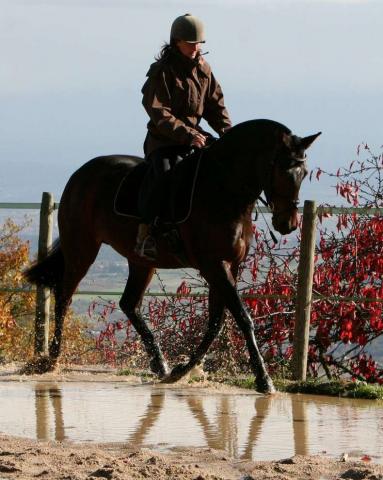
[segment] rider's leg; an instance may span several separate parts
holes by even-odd
[[[141,222],[138,227],[135,250],[140,256],[154,260],[157,255],[156,243],[152,233],[152,226],[155,220],[159,215],[163,199],[162,179],[166,171],[170,169],[170,163],[166,149],[160,149],[153,152],[148,156],[147,161],[149,165],[148,171],[142,184],[139,196],[139,208],[141,215]]]
[[[156,219],[160,217],[165,204],[173,194],[169,195],[165,187],[165,175],[168,171],[173,169],[176,165],[191,148],[183,145],[162,148],[154,151],[148,157],[149,169],[144,180],[139,197],[139,208],[141,212],[142,220],[139,226],[138,231],[135,250],[139,255],[153,259],[157,257],[156,244],[151,227]]]

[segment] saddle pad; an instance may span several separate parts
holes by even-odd
[[[114,212],[119,215],[128,216],[138,218],[140,217],[138,209],[138,202],[137,202],[140,186],[147,170],[148,165],[144,162],[134,167],[131,172],[124,176],[120,182],[115,195],[114,204]]]
[[[201,154],[197,154],[188,156],[173,169],[165,174],[163,185],[168,197],[164,203],[162,212],[160,212],[160,217],[163,223],[181,223],[187,220],[190,213],[192,205],[194,188],[198,173]],[[126,216],[139,218],[138,201],[139,190],[147,170],[148,164],[144,162],[137,166],[121,180],[115,196],[114,207],[115,214]],[[173,191],[172,199],[169,197]]]

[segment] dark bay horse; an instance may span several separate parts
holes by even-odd
[[[115,194],[122,179],[143,160],[132,156],[116,155],[99,157],[89,161],[76,171],[69,180],[62,195],[58,212],[59,240],[47,257],[29,268],[26,273],[27,279],[33,283],[50,287],[55,294],[55,328],[45,369],[53,368],[60,353],[64,317],[74,292],[96,257],[102,243],[108,244],[129,261],[129,277],[119,305],[139,334],[150,358],[151,369],[159,376],[171,381],[179,379],[200,362],[222,326],[225,307],[230,311],[246,339],[252,370],[256,377],[257,388],[263,392],[274,392],[274,386],[267,372],[254,335],[253,323],[239,296],[235,285],[239,264],[245,260],[252,238],[252,213],[255,201],[263,191],[272,213],[272,223],[275,229],[283,235],[297,229],[298,221],[297,209],[300,184],[307,173],[305,151],[320,133],[303,138],[294,135],[284,125],[268,120],[252,120],[236,125],[203,153],[194,192],[193,206],[189,216],[178,228],[188,266],[199,270],[209,285],[209,319],[204,337],[187,363],[176,367],[170,372],[159,346],[140,313],[142,298],[156,268],[177,268],[184,267],[177,256],[169,252],[165,241],[158,239],[158,260],[154,262],[137,256],[134,250],[139,219],[117,215],[113,209]]]

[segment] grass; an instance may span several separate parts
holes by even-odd
[[[273,379],[276,389],[281,392],[310,394],[336,396],[340,397],[377,400],[383,400],[383,386],[372,384],[367,384],[363,382],[354,382],[342,380],[326,381],[314,379],[309,379],[303,382],[277,378]],[[256,390],[255,378],[252,376],[226,377],[210,376],[210,380],[242,388]]]
[[[152,380],[157,377],[152,373],[147,371],[128,369],[130,368],[124,368],[126,369],[119,370],[116,374],[116,375],[121,376],[133,376],[142,378],[145,382],[146,381]]]
[[[239,376],[241,377],[224,377],[220,378],[220,377],[216,378],[212,377],[211,380],[213,381],[217,381],[220,383],[228,384],[229,385],[247,389],[256,390],[255,378],[253,376],[249,376],[243,377]]]
[[[336,396],[350,398],[377,400],[383,400],[383,387],[375,384],[367,384],[363,382],[356,382],[341,380],[336,380],[324,382],[314,379],[309,379],[304,382],[281,380],[277,379],[275,382],[276,388],[280,391],[292,393],[301,393],[325,395]]]
[[[375,400],[383,400],[383,386],[375,384],[367,384],[363,382],[356,382],[341,380],[325,381],[311,378],[303,382],[278,378],[273,379],[276,389],[280,392],[310,394],[334,396],[348,398],[353,398]],[[245,376],[232,376],[216,375],[208,375],[207,380],[215,382],[252,390],[256,390],[255,378],[251,375]],[[127,369],[118,371],[117,375],[132,375],[141,377],[146,380],[151,380],[156,377],[149,372]],[[189,377],[188,383],[202,382],[205,378],[196,376]]]

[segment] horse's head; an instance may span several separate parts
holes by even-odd
[[[291,134],[282,133],[281,144],[276,153],[272,165],[270,180],[268,187],[264,189],[267,201],[272,211],[272,223],[274,228],[281,234],[288,234],[297,228],[298,224],[298,218],[297,209],[299,202],[299,192],[303,179],[307,175],[306,158],[305,151],[322,132],[307,137],[301,138]]]

